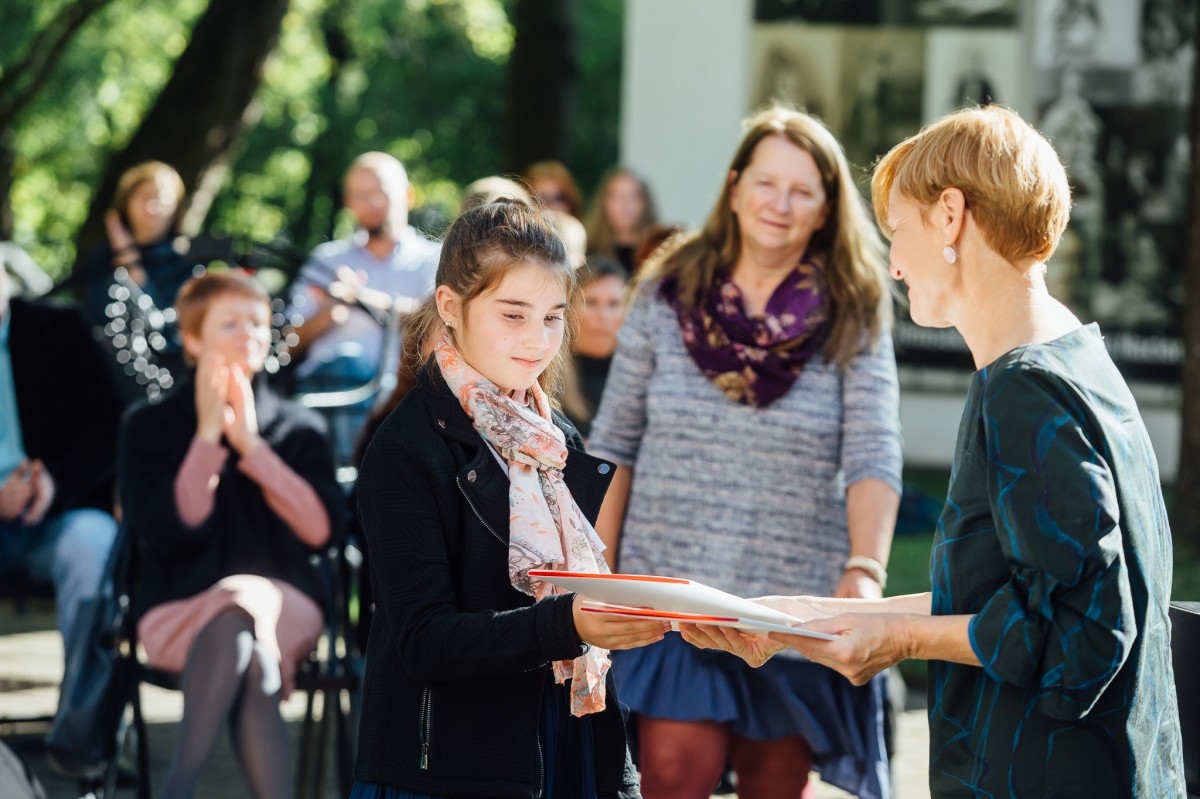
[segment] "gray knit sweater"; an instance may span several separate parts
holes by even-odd
[[[618,347],[589,441],[590,452],[635,470],[619,552],[619,570],[693,579],[738,595],[797,594],[831,595],[849,552],[844,496],[846,486],[865,478],[878,478],[900,490],[901,466],[897,376],[890,335],[884,333],[872,348],[865,348],[844,373],[818,356],[810,360],[789,393],[764,409],[728,400],[698,368],[684,346],[674,311],[651,285],[642,287],[620,332]]]

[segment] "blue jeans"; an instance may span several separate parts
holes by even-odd
[[[19,519],[0,522],[0,581],[9,580],[15,575],[24,575],[30,582],[54,586],[59,629],[63,636],[64,648],[68,655],[79,642],[71,639],[72,626],[82,601],[96,596],[100,588],[108,556],[116,538],[117,524],[111,515],[97,509],[86,508],[66,511],[32,526],[23,525]]]

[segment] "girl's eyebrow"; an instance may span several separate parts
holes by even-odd
[[[532,308],[532,304],[525,301],[513,299],[497,298],[496,302],[507,305],[523,308]],[[552,310],[557,310],[567,308],[567,303],[563,302],[553,306]]]

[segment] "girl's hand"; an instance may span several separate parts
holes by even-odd
[[[573,601],[573,618],[577,634],[582,641],[590,645],[610,650],[631,649],[657,642],[663,638],[670,627],[668,622],[656,620],[635,620],[624,617],[582,611],[581,607],[585,600],[582,596],[577,594]]]
[[[229,369],[228,386],[228,398],[230,412],[226,414],[224,429],[224,434],[231,445],[243,458],[262,443],[258,428],[252,387],[249,379],[238,365]]]
[[[195,380],[197,421],[197,437],[209,443],[218,444],[226,424],[226,413],[228,409],[228,389],[230,382],[230,371],[222,355],[214,351],[206,351],[200,355],[197,364]]]
[[[698,648],[719,649],[740,657],[752,667],[757,668],[763,665],[775,654],[787,648],[786,644],[771,640],[767,635],[748,633],[735,628],[713,625],[695,625],[681,622],[678,626],[683,639]]]

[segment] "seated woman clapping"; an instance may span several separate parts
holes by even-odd
[[[277,703],[290,692],[297,662],[311,651],[323,627],[324,584],[310,557],[337,535],[343,503],[334,475],[331,455],[320,418],[272,394],[261,374],[270,343],[270,298],[249,276],[237,271],[209,273],[182,286],[176,304],[184,348],[195,369],[160,403],[140,405],[128,414],[122,430],[119,466],[123,511],[140,555],[134,599],[139,635],[151,666],[181,674],[185,712],[163,795],[188,798],[226,720],[230,723],[235,747],[255,797],[280,797],[292,795],[286,733]]]

